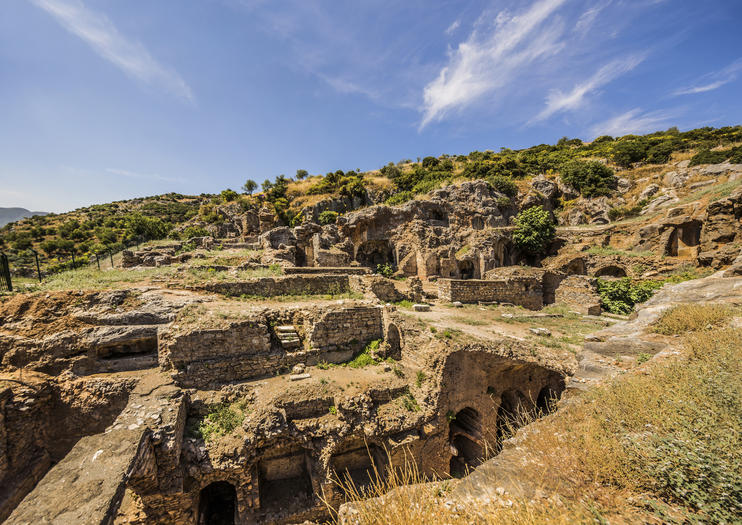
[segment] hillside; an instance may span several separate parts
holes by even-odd
[[[299,169],[295,177],[279,176],[262,184],[262,192],[249,195],[226,190],[214,195],[188,196],[171,194],[97,205],[65,213],[23,219],[0,228],[0,248],[10,254],[15,272],[28,273],[33,267],[29,247],[42,254],[42,264],[52,271],[66,267],[72,254],[84,261],[96,253],[113,252],[142,241],[167,237],[180,240],[206,235],[218,238],[243,235],[244,226],[264,232],[260,226],[295,226],[305,223],[330,224],[344,214],[376,204],[398,206],[413,200],[428,199],[433,190],[470,180],[483,180],[499,195],[497,205],[509,225],[521,210],[541,205],[561,227],[608,224],[651,219],[663,207],[697,202],[702,207],[729,194],[740,184],[735,171],[722,168],[709,171],[704,165],[742,165],[742,126],[715,129],[705,128],[681,132],[676,129],[641,136],[599,137],[590,143],[564,137],[554,145],[540,145],[521,150],[475,151],[465,155],[446,155],[390,163],[372,172],[339,171],[313,176]],[[612,243],[615,248],[624,250],[628,246]]]
[[[13,207],[9,208],[0,208],[0,226],[3,226],[9,223],[18,221],[24,218],[34,216],[47,215],[47,212],[33,212],[24,208]]]
[[[0,229],[13,275],[0,274],[0,437],[0,517],[9,525],[52,522],[129,525],[219,523],[409,523],[738,522],[740,514],[739,414],[739,339],[742,275],[742,127],[597,139],[588,145],[574,139],[518,151],[478,152],[388,164],[378,171],[278,176],[255,195],[226,190],[214,195],[163,195],[82,208],[69,213],[24,219]],[[35,279],[31,248],[42,250],[43,279]],[[107,250],[104,260],[88,259]]]

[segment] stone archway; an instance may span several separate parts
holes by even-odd
[[[374,269],[379,265],[388,264],[394,266],[395,262],[393,250],[387,240],[371,240],[363,243],[358,246],[355,259],[362,265]]]
[[[385,341],[389,346],[388,353],[387,357],[390,357],[394,359],[401,359],[401,338],[399,330],[395,324],[391,323],[387,326],[386,332]]]
[[[237,500],[235,487],[231,483],[224,481],[218,481],[211,484],[202,489],[199,496],[198,525],[234,525],[236,521]]]
[[[601,268],[596,271],[594,275],[596,277],[603,277],[622,278],[627,276],[625,269],[619,266],[615,265],[609,265]]]
[[[541,416],[549,414],[556,410],[556,405],[559,398],[559,393],[550,386],[547,385],[542,388],[539,393],[537,398],[536,405],[538,411]]]
[[[452,455],[449,464],[449,470],[452,477],[461,477],[466,475],[468,471],[480,464],[483,458],[482,425],[481,416],[474,408],[466,407],[459,411],[449,423],[449,444]]]
[[[519,427],[523,425],[526,421],[532,405],[523,393],[516,389],[509,389],[502,393],[497,414],[497,426],[496,430],[497,446],[499,447],[502,441],[512,436]]]
[[[457,261],[458,271],[461,279],[473,279],[475,274],[475,270],[473,262],[470,260]]]

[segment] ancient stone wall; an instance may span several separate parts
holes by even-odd
[[[572,309],[584,315],[600,315],[601,311],[600,301],[600,297],[597,291],[597,279],[579,275],[572,275],[562,280],[555,292],[555,302],[568,305]]]
[[[328,351],[332,351],[348,349],[358,350],[371,340],[381,339],[383,334],[382,313],[383,308],[379,306],[371,307],[363,306],[325,312],[317,319],[307,319],[306,323],[308,344],[310,348],[316,348]]]
[[[272,375],[278,370],[287,370],[299,363],[313,365],[320,361],[338,363],[349,359],[370,341],[383,338],[383,308],[379,306],[357,305],[348,307],[331,307],[307,309],[287,309],[280,313],[278,323],[293,323],[284,326],[278,325],[276,319],[270,319],[264,314],[254,314],[245,319],[226,322],[224,326],[208,329],[183,327],[177,323],[160,330],[158,340],[158,355],[161,368],[169,371],[176,382],[183,386],[200,386]],[[291,331],[288,337],[281,330]]]
[[[472,280],[438,279],[438,291],[440,299],[453,302],[458,301],[464,303],[491,302],[510,303],[532,309],[540,309],[543,305],[543,287],[540,279],[532,277],[523,277],[515,276],[507,279],[487,280]]]
[[[325,295],[346,293],[350,291],[348,275],[290,275],[283,277],[266,277],[234,282],[219,282],[207,283],[199,288],[207,291],[232,296],[262,296],[267,297],[285,295]]]

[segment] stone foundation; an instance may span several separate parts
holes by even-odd
[[[206,283],[198,289],[230,296],[260,296],[265,297],[289,295],[336,295],[350,292],[349,279],[348,274],[328,275],[293,275],[282,277],[273,277],[259,278],[235,282],[222,282]]]
[[[543,308],[543,288],[541,279],[527,276],[514,276],[506,279],[488,280],[474,280],[438,279],[438,290],[439,298],[446,301],[468,303],[487,302],[510,303],[534,310]]]

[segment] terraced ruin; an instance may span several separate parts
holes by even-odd
[[[454,184],[399,206],[375,205],[348,212],[331,225],[312,221],[324,204],[306,214],[307,220],[297,226],[280,226],[269,208],[240,210],[226,204],[219,232],[180,241],[157,241],[122,254],[112,269],[83,269],[50,278],[33,291],[4,296],[0,309],[0,520],[8,524],[293,523],[327,520],[345,502],[348,479],[360,491],[411,465],[427,480],[459,479],[516,453],[506,445],[521,421],[545,417],[561,406],[561,401],[668,348],[662,337],[645,337],[634,320],[604,313],[598,282],[625,278],[677,282],[685,272],[696,278],[717,271],[681,297],[668,293],[660,306],[697,300],[733,302],[739,298],[741,194],[739,187],[716,200],[704,200],[682,185],[645,215],[625,222],[561,225],[546,253],[538,257],[519,250],[512,239],[514,209],[484,180]],[[740,165],[725,164],[696,170],[693,175],[721,186],[740,179]],[[530,183],[545,207],[553,206],[569,189],[541,176]]]

